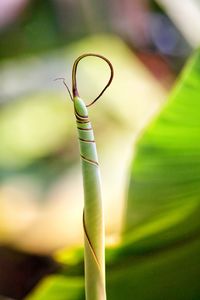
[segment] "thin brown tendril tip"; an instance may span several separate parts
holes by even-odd
[[[79,96],[77,85],[77,78],[76,80],[77,69],[78,63],[84,58],[90,56],[97,57],[105,61],[109,65],[111,73],[110,76],[109,80],[106,85],[101,92],[93,101],[86,105],[88,107],[93,105],[102,95],[109,86],[111,83],[113,79],[114,74],[114,70],[112,65],[110,61],[108,59],[101,55],[92,53],[87,53],[80,56],[75,60],[72,71],[72,91],[73,97]],[[65,85],[66,85],[64,81],[63,81]],[[69,92],[69,89],[68,90]]]
[[[73,101],[73,98],[70,90],[66,82],[65,83],[65,78],[61,78],[63,77],[59,78],[55,78],[54,81],[61,80],[63,81],[63,83],[67,89],[68,92],[72,101]]]

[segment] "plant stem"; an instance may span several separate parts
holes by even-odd
[[[101,96],[110,84],[111,84],[114,74],[112,65],[108,59],[98,54],[89,53],[79,56],[74,63],[72,73],[72,96],[63,78],[61,78],[66,86],[70,95],[71,100],[73,101],[78,133],[81,162],[82,162],[82,168],[84,192],[84,209],[83,218],[84,240],[85,275],[85,288],[86,300],[106,300],[105,275],[104,224],[104,219],[101,188],[101,181],[97,153],[92,126],[89,120],[87,107],[93,105]],[[77,68],[79,61],[88,56],[95,56],[106,61],[110,68],[111,74],[109,80],[101,92],[90,104],[86,105],[84,101],[79,96],[77,85],[76,76]]]
[[[84,124],[80,119],[77,119],[81,161],[82,161],[83,184],[84,188],[84,210],[83,217],[85,256],[85,270],[86,300],[106,300],[105,283],[105,268],[104,245],[104,223],[101,190],[101,182],[96,147],[94,140],[93,130],[92,129],[91,124],[87,118],[86,120],[87,113],[87,109],[83,101],[80,98],[76,97],[74,99],[75,113],[82,117],[85,116]],[[84,109],[84,115],[83,112],[83,107]]]

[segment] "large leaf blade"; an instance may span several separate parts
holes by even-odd
[[[132,167],[128,198],[128,206],[126,218],[126,228],[133,238],[139,231],[138,238],[142,239],[147,238],[159,232],[166,232],[166,235],[160,237],[163,241],[168,239],[170,229],[170,240],[173,239],[173,234],[177,238],[200,228],[200,223],[198,219],[199,214],[200,196],[200,144],[199,140],[200,136],[200,52],[198,51],[190,61],[182,75],[180,80],[166,105],[157,118],[152,122],[138,142],[136,155]],[[178,224],[182,223],[181,228]],[[187,226],[184,225],[186,221]]]

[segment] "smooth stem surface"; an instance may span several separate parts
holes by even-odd
[[[105,266],[104,243],[104,223],[101,192],[101,184],[99,167],[95,141],[94,140],[94,136],[91,124],[88,118],[88,112],[85,103],[78,97],[74,97],[73,102],[77,125],[80,149],[80,153],[82,165],[84,192],[84,208],[83,219],[84,235],[85,253],[84,251],[85,259],[85,282],[86,300],[106,300],[105,281]]]
[[[110,85],[113,79],[114,73],[113,67],[110,61],[102,55],[93,53],[87,53],[78,57],[73,64],[72,75],[72,96],[65,81],[63,81],[67,88],[74,105],[74,111],[76,118],[79,139],[81,162],[82,160],[82,167],[84,191],[84,207],[83,220],[85,253],[85,282],[86,300],[106,300],[105,279],[105,265],[104,242],[104,223],[101,190],[100,174],[97,154],[93,131],[90,121],[89,121],[87,108],[93,105],[103,94]],[[107,83],[100,93],[94,100],[87,104],[79,97],[76,76],[78,64],[82,59],[89,56],[96,57],[106,62],[110,70],[110,76]]]

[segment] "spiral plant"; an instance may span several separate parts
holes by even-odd
[[[80,56],[75,60],[72,71],[72,95],[64,79],[62,77],[63,82],[67,88],[74,106],[74,113],[76,119],[82,168],[84,195],[83,230],[84,228],[84,250],[85,272],[85,288],[86,300],[106,300],[105,275],[104,224],[104,217],[102,201],[101,182],[99,166],[95,140],[91,123],[88,116],[88,112],[87,108],[92,106],[102,95],[111,83],[114,75],[113,67],[110,61],[102,55],[92,53],[88,53]],[[76,77],[78,64],[82,59],[89,56],[98,57],[106,62],[110,69],[110,77],[108,82],[99,95],[94,100],[87,104],[80,98],[78,90]]]

